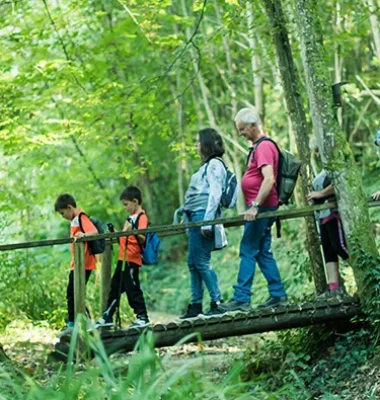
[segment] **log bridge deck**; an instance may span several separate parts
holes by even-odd
[[[362,313],[359,303],[351,297],[346,297],[340,300],[333,300],[280,307],[275,309],[255,310],[248,313],[238,312],[216,316],[199,318],[164,324],[157,324],[151,327],[143,329],[139,328],[133,328],[117,330],[102,330],[100,336],[107,353],[126,352],[133,350],[141,334],[147,331],[152,331],[156,347],[172,346],[189,335],[185,342],[198,342],[198,336],[193,334],[198,332],[202,340],[212,340],[220,338],[302,327],[327,323],[333,323],[337,325],[350,321],[353,317],[360,317]],[[56,351],[67,354],[69,337],[63,337],[56,347]]]

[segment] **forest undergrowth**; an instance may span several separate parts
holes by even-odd
[[[50,394],[58,399],[122,399],[271,399],[376,399],[379,395],[380,361],[376,338],[370,330],[357,328],[347,332],[335,327],[317,327],[223,339],[197,344],[182,344],[166,349],[154,349],[151,336],[140,340],[138,351],[128,354],[117,354],[108,358],[101,350],[95,359],[71,365],[57,364],[49,356],[56,341],[57,328],[62,325],[64,313],[64,273],[55,277],[61,286],[52,289],[51,300],[53,309],[49,312],[49,299],[44,303],[38,298],[25,296],[21,299],[14,293],[15,298],[4,302],[2,310],[13,310],[15,318],[4,320],[0,342],[13,363],[1,365],[0,392],[4,399],[38,399]],[[185,310],[189,297],[187,266],[184,259],[185,237],[179,236],[165,241],[160,265],[147,267],[141,276],[153,322],[168,322]],[[302,248],[299,232],[302,227],[298,221],[283,224],[283,238],[274,240],[274,251],[292,302],[297,303],[314,297],[306,255]],[[229,232],[230,247],[214,254],[213,260],[220,278],[224,298],[229,300],[238,264],[238,245],[240,230],[235,228]],[[254,285],[253,304],[258,304],[267,297],[266,282],[258,271]],[[99,285],[94,281],[88,288],[88,301],[95,316],[97,311]],[[122,305],[122,318],[126,326],[132,316],[124,298]],[[352,274],[348,266],[343,272],[349,289],[355,291]],[[42,310],[40,315],[28,314],[29,301],[42,302],[33,306]],[[15,310],[16,301],[25,301],[25,307]],[[100,342],[92,345],[101,348]]]

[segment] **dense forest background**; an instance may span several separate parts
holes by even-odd
[[[113,222],[119,230],[126,216],[118,198],[124,186],[132,184],[142,188],[144,207],[155,225],[170,224],[174,210],[181,204],[190,176],[199,164],[194,145],[197,130],[212,126],[222,134],[227,150],[225,160],[240,178],[244,171],[248,144],[238,136],[233,123],[234,116],[239,108],[254,104],[260,111],[267,131],[282,147],[297,153],[292,125],[288,114],[270,29],[263,2],[226,1],[152,0],[0,0],[0,243],[7,243],[69,236],[69,226],[53,209],[55,198],[64,191],[73,194],[81,208],[104,222]],[[321,19],[331,83],[344,82],[341,107],[336,107],[336,117],[352,148],[368,196],[380,188],[378,173],[379,155],[373,142],[380,125],[380,33],[379,29],[380,5],[379,0],[327,0],[314,9]],[[61,327],[65,317],[65,286],[70,255],[68,246],[0,253],[0,326],[4,329],[16,320],[48,323],[51,328]],[[178,313],[183,311],[189,297],[188,278],[185,260],[186,238],[181,236],[164,239],[160,265],[146,268],[142,276],[150,309],[161,312]],[[274,243],[274,250],[292,301],[303,300],[313,295],[309,260],[305,247],[303,221],[297,220],[283,223],[283,237]],[[230,248],[214,255],[226,301],[230,295],[238,264],[238,245],[241,234],[239,227],[229,231]],[[295,17],[293,0],[281,1],[286,14],[294,60],[302,86],[304,109],[309,110]],[[96,277],[87,290],[94,314],[99,312],[98,284]],[[258,273],[253,302],[266,299],[265,282]],[[343,270],[351,294],[356,289],[349,267]],[[380,213],[376,210],[370,212],[374,230],[379,231]],[[307,113],[309,136],[313,135],[310,113]],[[241,202],[238,208],[227,213],[230,217],[243,209]],[[317,160],[313,160],[315,173],[320,167]],[[125,303],[123,316],[128,318],[129,312]],[[301,201],[297,192],[293,206]]]

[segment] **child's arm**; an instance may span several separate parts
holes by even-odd
[[[138,229],[146,229],[148,226],[148,220],[146,215],[144,214],[143,213],[140,217],[138,225]],[[146,238],[144,234],[140,234],[136,235],[137,240],[140,244],[144,244],[146,240]]]
[[[81,231],[76,234],[76,237],[81,238],[81,237],[90,236],[98,234],[98,232],[96,228],[89,218],[88,219],[87,215],[82,214],[78,217],[82,220],[80,220],[83,231],[84,232]]]
[[[135,236],[137,240],[140,244],[144,244],[146,239],[145,240],[145,235],[139,234],[137,235],[135,235]],[[127,221],[124,226],[124,229],[125,231],[130,230],[132,229],[132,225],[131,223]],[[142,226],[138,228],[141,229],[145,229],[147,226],[144,227],[142,223],[141,224]]]

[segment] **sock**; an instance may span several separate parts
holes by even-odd
[[[340,284],[337,282],[333,282],[335,283],[329,283],[329,287],[331,291],[332,291],[336,290],[340,288]]]

